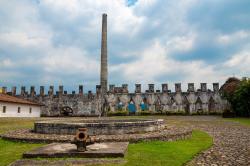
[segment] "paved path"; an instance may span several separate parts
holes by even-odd
[[[186,165],[219,166],[250,166],[250,127],[242,125],[237,122],[226,121],[220,117],[198,116],[194,116],[192,117],[178,117],[168,118],[171,120],[176,120],[176,122],[182,123],[192,127],[193,129],[197,129],[205,131],[213,137],[214,144],[211,148],[204,152],[200,154],[193,160]]]

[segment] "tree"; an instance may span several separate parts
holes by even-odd
[[[245,116],[250,117],[250,79],[246,79],[242,80],[242,81],[234,77],[230,77],[221,88],[220,90],[222,94],[223,97],[228,100],[228,101],[231,105],[232,111],[238,116]]]
[[[234,108],[236,115],[241,116],[245,116],[250,117],[250,79],[246,80],[242,80],[240,84],[236,90],[233,95],[233,100]]]

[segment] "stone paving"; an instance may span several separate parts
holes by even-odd
[[[164,130],[151,132],[143,133],[131,134],[109,135],[99,135],[95,136],[95,139],[99,142],[128,142],[133,143],[141,141],[163,140],[164,141],[172,141],[190,138],[192,134],[192,130],[186,127],[176,127],[173,125],[167,125]],[[30,142],[40,143],[66,142],[70,142],[74,139],[75,135],[67,135],[47,134],[43,134],[35,133],[33,132],[28,129],[18,129],[20,130],[11,131],[1,135],[0,136],[4,139],[15,141]]]
[[[184,124],[189,126],[194,129],[197,129],[205,131],[212,136],[214,141],[213,146],[209,149],[201,153],[196,157],[191,162],[187,164],[188,166],[192,165],[211,166],[250,166],[250,127],[242,125],[237,122],[226,121],[220,117],[198,116],[194,116],[192,117],[178,117],[170,118],[170,120],[176,120]]]

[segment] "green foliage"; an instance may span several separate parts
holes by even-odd
[[[140,110],[139,115],[145,116],[152,115],[152,111],[144,110],[146,111],[141,111]]]
[[[250,117],[250,80],[242,80],[238,88],[236,90],[233,96],[233,107],[236,113],[236,115],[241,116],[245,116]]]
[[[0,134],[6,132],[10,130],[14,130],[18,129],[29,128],[31,129],[33,127],[34,121],[37,119],[35,118],[0,118]]]
[[[186,163],[192,159],[196,154],[208,148],[212,145],[212,138],[207,134],[203,132],[199,131],[194,131],[192,134],[192,138],[190,139],[171,142],[157,141],[147,142],[143,142],[135,144],[130,144],[128,149],[128,153],[126,157],[125,157],[127,161],[126,165],[146,165],[144,166],[151,165],[155,165],[155,166],[159,165],[172,166],[180,166]]]
[[[184,111],[179,110],[177,111],[167,111],[165,112],[167,116],[168,115],[186,115],[188,114]]]
[[[114,112],[108,112],[108,116],[127,116],[128,115],[128,111],[122,110],[118,110]]]
[[[23,153],[32,149],[44,145],[42,144],[33,144],[17,142],[8,141],[1,139],[0,140],[0,166],[6,166],[10,164],[10,163],[15,161],[16,160],[21,158]]]
[[[250,81],[249,79],[247,80],[248,79],[237,82],[226,83],[222,92],[223,97],[227,99],[231,105],[232,109],[236,115],[237,116],[243,116],[250,117]],[[224,110],[225,117],[226,116],[233,113],[229,111],[231,110]]]
[[[238,122],[241,124],[246,125],[250,127],[250,118],[230,118],[227,120]]]

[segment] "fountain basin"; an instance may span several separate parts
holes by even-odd
[[[87,131],[89,135],[110,135],[123,134],[142,133],[155,131],[159,131],[165,127],[163,119],[121,119],[117,120],[111,119],[87,119],[85,120],[76,120],[72,121],[58,120],[45,121],[35,122],[34,125],[34,132],[37,133],[46,134],[75,135],[76,131],[80,128],[86,128],[89,130]]]

